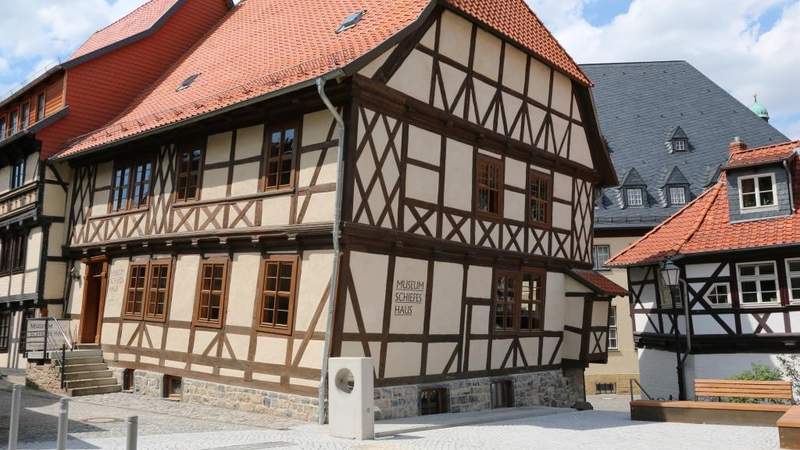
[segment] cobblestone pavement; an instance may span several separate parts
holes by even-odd
[[[250,450],[280,448],[299,449],[374,449],[423,448],[446,449],[507,449],[526,448],[567,450],[590,448],[600,450],[662,450],[691,448],[709,450],[764,450],[777,448],[777,430],[773,427],[741,427],[638,422],[630,422],[627,412],[605,411],[569,412],[474,425],[406,433],[397,436],[364,442],[349,441],[328,437],[326,427],[299,423],[288,419],[140,397],[130,394],[112,394],[72,399],[70,406],[70,449],[124,449],[124,417],[138,414],[140,422],[139,448],[145,450],[190,449],[207,450]],[[26,407],[21,428],[21,449],[51,449],[55,447],[56,418],[58,405],[56,397],[29,391],[24,393]],[[6,442],[10,392],[0,390],[0,447]],[[493,412],[486,412],[487,421],[491,420]]]

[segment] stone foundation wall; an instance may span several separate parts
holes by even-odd
[[[585,387],[588,395],[593,395],[597,394],[596,385],[599,383],[615,385],[615,394],[630,394],[630,381],[631,379],[639,381],[639,377],[638,374],[604,374],[588,375],[587,373]],[[633,386],[634,394],[638,394],[641,392],[635,383]]]
[[[487,410],[492,408],[491,399],[491,383],[496,380],[511,380],[513,388],[514,406],[532,406],[571,407],[578,401],[584,399],[582,377],[582,371],[578,370],[580,374],[569,371],[554,370],[497,377],[472,378],[429,384],[394,386],[375,388],[376,419],[389,419],[415,416],[419,414],[418,396],[421,389],[430,388],[447,388],[449,411],[454,413]]]
[[[265,413],[293,418],[306,421],[316,421],[318,412],[318,399],[314,397],[309,397],[204,381],[187,378],[182,378],[182,386],[181,401],[243,411]],[[134,370],[134,393],[151,397],[163,397],[163,380],[164,374],[142,370]],[[124,369],[114,368],[114,374],[121,384]]]
[[[65,391],[61,389],[60,370],[54,363],[49,363],[41,365],[31,364],[26,368],[26,386],[60,395],[65,394]]]

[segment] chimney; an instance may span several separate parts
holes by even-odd
[[[732,154],[736,152],[747,150],[747,144],[738,137],[733,138],[735,139],[729,145],[729,154]]]

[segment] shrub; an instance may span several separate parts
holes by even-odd
[[[783,381],[783,374],[780,370],[771,368],[765,365],[759,364],[752,364],[751,370],[745,371],[732,377],[733,380],[760,381]]]

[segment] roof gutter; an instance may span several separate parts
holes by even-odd
[[[790,204],[793,209],[795,208],[794,196],[793,187],[794,186],[792,172],[789,167],[789,161],[793,159],[797,154],[799,150],[795,150],[795,151],[790,159],[786,159],[782,161],[782,165],[786,173],[788,182],[788,186],[789,198]]]
[[[322,360],[318,397],[318,420],[320,425],[325,424],[326,416],[325,399],[326,395],[328,368],[335,308],[335,301],[338,290],[339,268],[341,257],[340,241],[344,179],[344,148],[346,125],[344,120],[325,92],[326,77],[316,78],[316,85],[319,96],[338,124],[337,175],[335,193],[335,214],[332,233],[333,253],[333,263],[328,291],[328,305],[325,336],[323,345]]]

